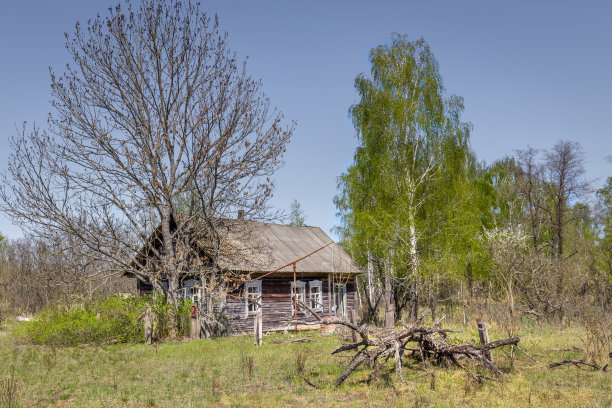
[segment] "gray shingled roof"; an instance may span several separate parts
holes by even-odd
[[[236,271],[253,272],[269,272],[295,261],[313,252],[330,243],[333,240],[318,227],[304,227],[274,224],[243,220],[223,220],[217,227],[222,238],[221,256],[218,262],[222,268]],[[296,271],[300,273],[322,272],[327,273],[362,273],[361,269],[338,244],[332,243],[323,249],[296,263]],[[289,265],[278,272],[293,272],[293,266]]]

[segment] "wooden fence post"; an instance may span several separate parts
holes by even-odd
[[[350,314],[351,323],[356,326],[357,326],[358,322],[358,315],[357,310],[353,309],[351,309]],[[352,329],[351,333],[352,337],[352,342],[355,343],[359,341],[358,337],[358,333]]]
[[[201,338],[200,333],[201,333],[200,320],[199,311],[196,305],[192,305],[191,315],[190,338],[192,340]]]
[[[260,309],[255,313],[254,322],[254,344],[258,346],[262,346],[262,335],[263,337],[262,330],[262,310]]]
[[[476,320],[477,323],[479,336],[481,345],[485,345],[489,343],[489,336],[486,324],[483,320],[479,319]],[[491,350],[488,350],[483,352],[484,356],[492,363],[494,363],[492,355]]]
[[[144,317],[144,327],[145,343],[148,344],[152,344],[152,318],[151,307],[149,307],[146,311]]]

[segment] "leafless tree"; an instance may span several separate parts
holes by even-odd
[[[550,246],[550,254],[554,257],[560,257],[564,252],[565,228],[572,220],[572,201],[581,197],[587,190],[588,184],[584,179],[584,153],[579,143],[561,140],[554,145],[552,149],[543,152],[543,161],[539,160],[539,151],[530,147],[517,151],[517,160],[521,173],[517,181],[517,190],[524,204],[525,217],[535,251],[539,253],[543,245]]]
[[[552,254],[558,257],[562,256],[564,248],[564,235],[565,227],[571,220],[571,200],[578,198],[587,190],[588,185],[584,178],[584,152],[579,143],[575,142],[560,140],[545,155],[545,188],[546,194],[552,205],[542,207],[548,214],[550,221]]]
[[[191,2],[144,0],[111,8],[106,16],[97,16],[84,27],[77,23],[73,35],[66,34],[66,48],[73,60],[63,75],[51,74],[53,111],[50,115],[48,131],[24,128],[12,141],[12,153],[0,196],[1,208],[31,233],[47,238],[66,235],[78,242],[94,261],[107,265],[106,273],[130,272],[140,279],[149,281],[175,305],[179,302],[178,293],[181,273],[199,271],[203,286],[216,285],[221,280],[216,260],[224,240],[215,229],[215,220],[233,216],[242,209],[248,218],[260,218],[269,215],[267,203],[274,187],[270,177],[280,165],[294,125],[282,128],[282,114],[270,109],[260,83],[247,75],[245,67],[227,47],[227,34],[220,32],[216,17],[212,20]],[[201,245],[207,251],[192,251],[194,237],[208,241]],[[153,231],[160,245],[149,245]]]
[[[69,237],[65,236],[57,239],[64,242],[47,242],[31,237],[8,241],[2,246],[0,262],[0,302],[4,301],[7,307],[15,311],[25,313],[34,313],[53,302],[63,302],[79,299],[89,298],[114,292],[126,292],[130,290],[127,280],[104,274],[104,266],[91,261],[81,249],[73,250],[70,244],[75,242]]]
[[[542,176],[543,170],[542,166],[538,161],[538,150],[531,147],[526,149],[517,151],[517,161],[522,173],[520,178],[517,180],[519,194],[521,195],[526,205],[526,209],[529,227],[534,248],[536,252],[540,251],[541,234],[542,224],[542,208],[544,200],[542,188]]]

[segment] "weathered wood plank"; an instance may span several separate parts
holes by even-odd
[[[149,307],[146,311],[144,315],[144,325],[145,343],[148,344],[152,344],[152,338],[153,334],[152,325],[152,316],[151,307]]]
[[[293,280],[291,275],[285,276],[271,276],[262,278],[262,330],[269,330],[285,326],[293,319],[291,299],[291,284]],[[233,317],[229,324],[234,332],[243,333],[253,332],[255,320],[254,315],[250,314],[246,317],[245,312],[244,294],[242,290],[236,290],[229,294],[225,309],[225,313]],[[321,291],[323,307],[321,313],[330,316],[331,309],[330,305],[333,301],[333,294],[329,290],[331,286],[328,274],[298,275],[300,281],[306,282],[306,301],[309,302],[309,281],[318,280],[322,282]],[[347,311],[356,306],[353,282],[347,282]],[[311,323],[317,322],[310,312],[300,311],[298,315],[298,320]]]

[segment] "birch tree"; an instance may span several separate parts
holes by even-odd
[[[360,74],[355,81],[355,87],[360,96],[360,101],[351,107],[349,113],[353,121],[360,145],[355,153],[354,162],[340,180],[340,192],[337,204],[343,216],[343,231],[346,238],[359,240],[365,254],[369,251],[377,256],[387,268],[392,267],[395,287],[410,288],[411,314],[417,314],[420,278],[420,265],[423,249],[419,241],[432,221],[423,218],[424,209],[432,203],[432,185],[447,173],[445,154],[449,146],[457,147],[464,157],[469,154],[468,140],[470,125],[462,122],[463,100],[457,96],[446,96],[436,59],[424,39],[412,42],[406,36],[394,35],[389,43],[374,48],[370,53],[371,75]],[[395,302],[397,306],[399,301],[396,290]]]

